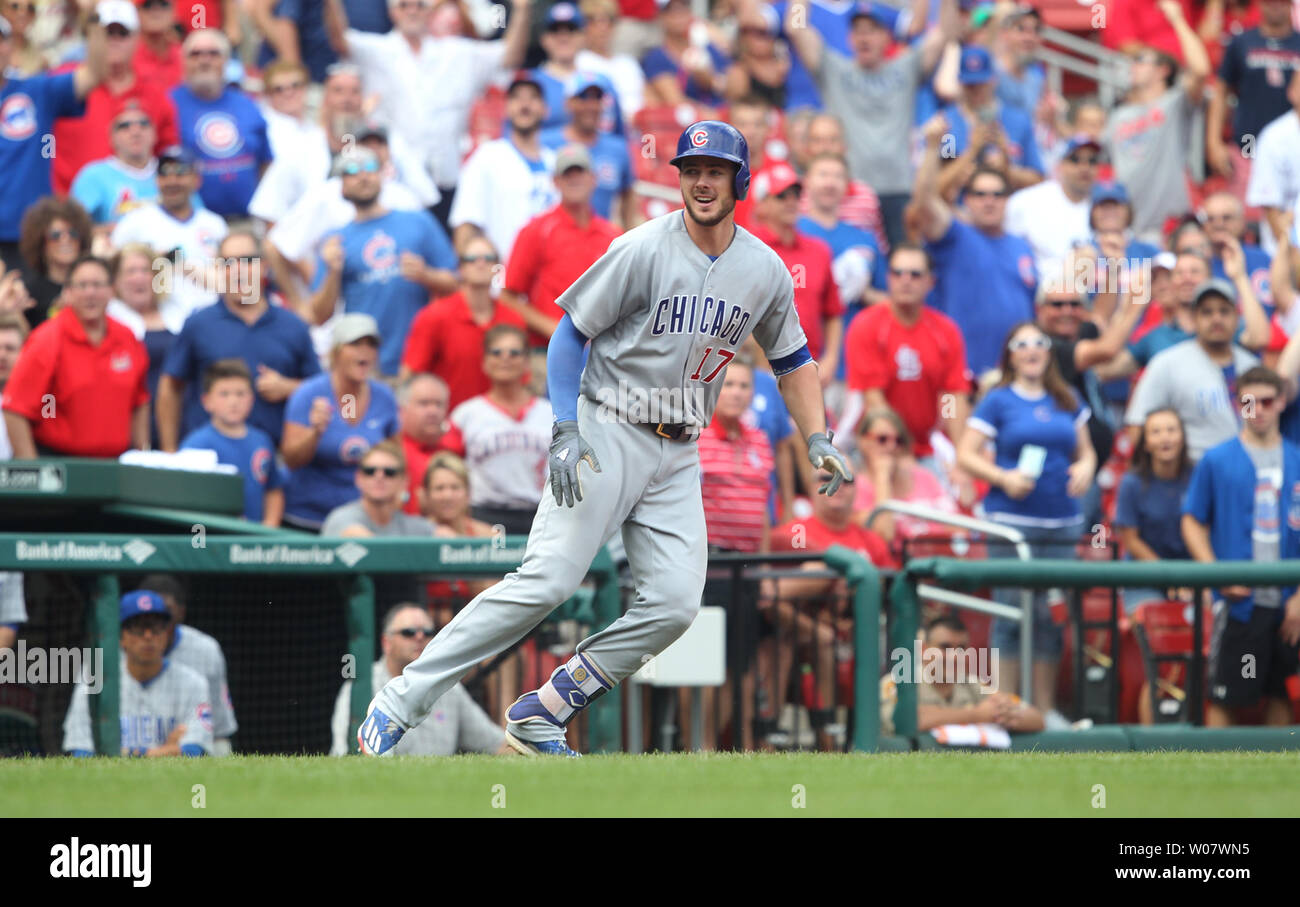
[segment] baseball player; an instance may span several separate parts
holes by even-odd
[[[736,129],[718,121],[702,121],[689,126],[679,139],[675,158],[685,208],[652,220],[621,236],[556,302],[565,312],[548,346],[547,381],[555,418],[549,463],[551,493],[539,505],[521,567],[471,601],[406,668],[376,695],[358,734],[360,750],[372,756],[391,752],[406,730],[422,722],[435,703],[469,668],[515,643],[576,590],[601,546],[620,528],[637,593],[629,609],[613,624],[578,644],[576,654],[539,688],[518,698],[507,711],[506,743],[523,754],[577,756],[565,743],[565,727],[579,712],[668,646],[690,626],[700,606],[707,556],[699,461],[694,441],[710,422],[726,366],[752,333],[767,355],[814,465],[833,476],[819,491],[832,495],[853,473],[827,434],[821,385],[793,304],[793,280],[773,251],[733,222],[735,202],[745,197],[750,179],[746,142]]]
[[[212,750],[212,709],[208,701],[208,684],[200,674],[163,656],[172,622],[162,597],[155,592],[139,590],[125,594],[120,601],[121,635],[120,700],[121,754],[133,756],[204,755]],[[64,724],[63,750],[73,756],[94,755],[87,678],[76,685]]]

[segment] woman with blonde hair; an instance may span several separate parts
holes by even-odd
[[[155,398],[165,359],[178,334],[167,323],[160,306],[161,296],[154,284],[154,263],[156,256],[148,245],[141,243],[127,243],[110,260],[114,295],[108,304],[107,315],[131,328],[137,339],[144,343],[149,359],[147,385],[151,399]],[[151,442],[154,449],[160,449],[156,420],[151,408],[150,420]]]
[[[943,526],[908,516],[882,512],[868,524],[864,521],[876,505],[888,499],[919,504],[949,513],[960,512],[956,502],[931,471],[921,466],[912,454],[912,437],[900,415],[890,407],[880,407],[867,412],[859,422],[857,442],[861,466],[854,484],[855,490],[854,506],[858,519],[891,544],[897,537],[908,538],[944,532]]]

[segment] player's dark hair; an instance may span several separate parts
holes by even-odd
[[[1239,390],[1244,387],[1251,384],[1260,384],[1272,387],[1278,394],[1280,398],[1285,396],[1285,384],[1282,378],[1273,370],[1264,366],[1254,366],[1237,378],[1236,386]]]
[[[1160,414],[1172,414],[1177,421],[1182,439],[1177,476],[1181,479],[1191,473],[1191,464],[1184,423],[1177,410],[1171,407],[1163,407],[1151,411],[1146,415],[1131,456],[1130,471],[1142,477],[1144,485],[1154,478],[1154,470],[1151,452],[1146,445],[1146,426],[1153,417]]]
[[[188,597],[184,584],[174,576],[166,574],[151,574],[144,577],[139,586],[140,590],[154,592],[165,598],[170,597],[179,605],[183,607],[188,603]]]
[[[527,333],[522,329],[512,324],[497,324],[487,330],[484,335],[483,346],[484,356],[503,337],[518,338],[526,353],[528,348]]]
[[[968,633],[968,628],[960,618],[953,614],[945,614],[931,620],[924,626],[924,638],[928,640],[935,629],[946,629],[956,633]]]
[[[1047,365],[1042,379],[1045,390],[1060,409],[1068,413],[1074,413],[1079,406],[1079,402],[1073,391],[1061,375],[1055,356],[1049,348],[1047,359]],[[999,367],[1001,374],[997,387],[1008,387],[1017,377],[1011,361],[1011,352],[1010,345],[1016,334],[1027,327],[1032,328],[1050,341],[1050,337],[1039,325],[1031,321],[1024,321],[1013,326],[1005,337],[1000,358]]]
[[[251,372],[244,360],[232,357],[218,360],[211,364],[204,372],[202,380],[202,393],[208,393],[218,380],[233,378],[243,379],[252,389],[253,383]]]
[[[918,244],[909,242],[902,242],[895,245],[892,249],[889,256],[888,263],[892,267],[896,255],[901,252],[919,253],[923,257],[926,267],[928,273],[933,274],[934,268],[931,254],[922,246]]]

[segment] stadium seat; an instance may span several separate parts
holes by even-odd
[[[469,130],[470,146],[465,155],[467,158],[480,144],[502,137],[505,118],[505,94],[499,87],[491,86],[471,108]]]
[[[1144,668],[1144,691],[1148,699],[1150,721],[1156,723],[1180,722],[1188,720],[1187,699],[1187,683],[1195,634],[1189,616],[1191,605],[1178,601],[1156,600],[1140,604],[1133,615],[1135,636],[1141,649]],[[1207,611],[1203,618],[1203,655],[1208,655],[1210,632],[1210,616]]]

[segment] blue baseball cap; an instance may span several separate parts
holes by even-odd
[[[171,616],[161,595],[154,591],[138,590],[123,595],[120,600],[119,615],[120,622],[125,622],[129,619],[143,615],[160,615],[170,620]]]
[[[876,3],[863,1],[855,4],[850,14],[849,19],[850,26],[856,19],[865,18],[870,19],[886,29],[892,29],[892,25],[896,18],[896,14]]]
[[[552,6],[548,12],[545,21],[544,30],[548,31],[560,26],[570,26],[576,29],[585,28],[585,20],[577,6],[570,2],[560,2]]]
[[[565,95],[567,99],[577,97],[590,88],[599,88],[603,94],[608,95],[612,94],[613,88],[610,82],[603,74],[592,72],[578,72],[567,82]]]
[[[1086,134],[1077,134],[1070,137],[1066,144],[1063,156],[1067,157],[1081,148],[1090,147],[1096,149],[1099,153],[1103,148],[1097,140]]]
[[[1129,195],[1124,185],[1116,182],[1099,182],[1094,185],[1090,202],[1094,206],[1103,202],[1118,202],[1124,204],[1131,204]]]
[[[994,78],[994,74],[991,55],[986,48],[976,45],[969,45],[962,48],[960,63],[960,72],[959,79],[962,86],[986,84]]]
[[[186,165],[191,168],[194,168],[197,160],[194,154],[187,148],[181,145],[173,145],[164,149],[158,156],[159,165],[166,161],[175,161]]]

